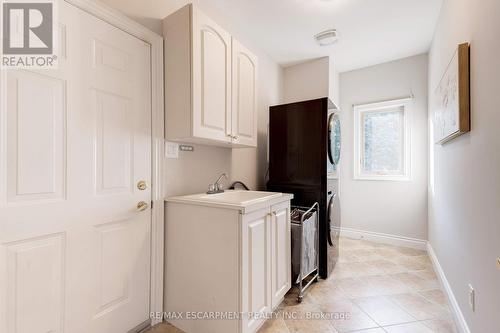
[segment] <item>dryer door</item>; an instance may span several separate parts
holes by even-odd
[[[327,217],[327,240],[328,244],[327,248],[327,264],[328,274],[330,275],[334,268],[338,259],[339,251],[338,245],[339,243],[339,235],[337,226],[339,225],[337,214],[338,216],[338,200],[336,192],[331,192],[328,198]]]
[[[332,232],[332,224],[333,222],[332,215],[334,211],[334,205],[336,194],[334,193],[329,196],[327,212],[327,240],[330,246],[334,246],[334,241],[333,241],[331,236]]]

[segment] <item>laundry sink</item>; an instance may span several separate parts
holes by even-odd
[[[273,200],[282,198],[284,196],[288,196],[293,197],[289,194],[273,192],[257,191],[233,190],[226,190],[225,192],[213,194],[208,194],[204,193],[191,195],[167,198],[166,201],[171,202],[187,203],[208,206],[223,206],[227,208],[231,208],[243,210],[251,206],[253,207],[257,207],[262,203],[266,203]]]
[[[281,193],[258,191],[231,190],[220,193],[214,194],[207,194],[200,197],[201,200],[215,201],[222,202],[238,204],[244,204],[248,202],[252,202],[256,200],[266,200],[277,197],[281,196]]]

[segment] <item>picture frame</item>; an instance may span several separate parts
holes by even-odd
[[[443,144],[461,135],[470,131],[470,44],[466,42],[458,45],[435,91],[434,96],[434,135],[436,144]]]

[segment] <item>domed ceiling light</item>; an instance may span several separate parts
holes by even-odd
[[[319,45],[322,46],[328,46],[333,44],[338,41],[338,34],[336,29],[329,29],[324,31],[323,31],[315,35],[314,38]]]

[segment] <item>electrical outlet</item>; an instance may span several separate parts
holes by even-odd
[[[470,307],[473,312],[475,311],[475,291],[472,285],[470,283],[469,285],[469,303]]]

